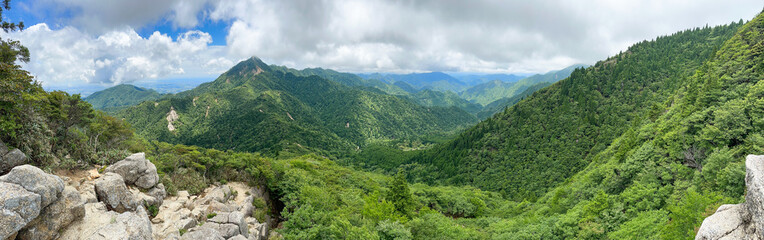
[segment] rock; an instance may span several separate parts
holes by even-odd
[[[178,199],[185,198],[183,199],[188,199],[190,195],[188,192],[189,191],[178,191],[177,194]]]
[[[154,187],[150,189],[147,193],[148,195],[153,197],[157,199],[156,203],[155,201],[156,206],[161,206],[162,203],[164,199],[167,195],[165,188],[165,187],[161,182]]]
[[[154,233],[154,237],[158,239],[167,238],[174,233],[176,233],[181,229],[187,230],[197,225],[197,222],[195,217],[191,215],[191,211],[183,207],[181,203],[174,201],[165,201],[165,204],[159,207],[159,212],[152,220],[153,225],[152,226]]]
[[[750,219],[755,228],[755,229],[764,230],[764,156],[748,155],[745,162],[746,170],[746,175],[745,180],[747,191],[744,205],[747,211],[746,219]]]
[[[715,213],[704,220],[697,234],[695,239],[702,240],[731,239],[744,239],[745,235],[745,228],[743,220],[743,212],[745,210],[742,204],[729,204],[720,206]]]
[[[215,217],[208,219],[206,225],[210,224],[208,227],[215,229],[223,235],[223,237],[228,238],[241,234],[241,235],[248,236],[248,227],[246,222],[245,217],[242,213],[233,211],[235,212],[219,213]]]
[[[242,235],[237,235],[235,236],[228,239],[229,240],[247,240],[247,238]]]
[[[16,184],[0,182],[0,224],[2,224],[2,228],[0,228],[0,239],[7,239],[21,229],[39,215],[41,208],[41,199],[40,195],[31,192]]]
[[[124,179],[126,184],[131,184],[144,189],[149,189],[153,187],[158,183],[159,179],[155,165],[146,159],[144,153],[136,153],[106,168],[104,172],[113,172],[121,175]]]
[[[104,202],[108,209],[121,213],[128,211],[135,211],[140,203],[135,199],[133,194],[128,190],[122,177],[118,174],[110,172],[104,175],[95,181],[95,190],[98,200]]]
[[[133,212],[117,213],[113,211],[108,211],[103,202],[85,204],[85,217],[81,220],[73,223],[62,232],[59,239],[65,240],[88,239],[96,240],[105,239],[125,240],[142,239],[152,239],[152,231],[150,222],[146,211],[142,206],[138,206],[137,210]]]
[[[160,183],[156,186],[152,188],[145,193],[140,191],[136,189],[131,191],[134,196],[139,203],[142,203],[148,207],[152,205],[155,206],[161,206],[166,196],[164,185]]]
[[[8,148],[4,143],[5,142],[0,141],[0,159],[2,159],[2,155],[3,156],[8,153],[9,149]]]
[[[215,230],[220,233],[223,238],[229,238],[240,234],[238,226],[233,224],[221,224],[213,222],[206,222],[202,227],[210,228]]]
[[[201,204],[209,204],[213,201],[215,201],[221,203],[226,203],[229,199],[231,197],[232,193],[231,189],[227,186],[223,185],[225,186],[220,186],[212,188],[209,192],[206,193],[204,197],[197,201],[201,201]]]
[[[98,202],[97,195],[96,197],[95,187],[93,183],[94,182],[87,182],[85,183],[80,185],[78,188],[81,198],[85,203],[93,203]]]
[[[58,235],[59,231],[74,221],[80,219],[84,216],[85,212],[84,204],[80,198],[79,194],[73,187],[66,187],[62,193],[61,197],[43,209],[38,217],[21,230],[17,238],[22,240],[53,239]]]
[[[224,240],[223,236],[217,231],[214,229],[202,226],[193,228],[181,236],[181,240]]]
[[[19,185],[28,191],[40,195],[41,199],[41,207],[47,206],[58,198],[59,194],[64,190],[64,182],[57,176],[48,174],[36,167],[29,165],[22,165],[13,168],[9,173],[3,176],[0,176],[0,182],[14,183]]]
[[[746,168],[746,175],[745,179],[747,191],[744,203],[733,205],[723,205],[719,207],[715,213],[704,220],[696,235],[696,239],[700,240],[721,239],[764,239],[762,231],[764,230],[764,156],[748,155],[745,162]]]
[[[12,151],[2,154],[0,158],[0,174],[4,174],[13,168],[25,164],[27,160],[26,155],[18,149],[13,149]],[[1,148],[6,146],[3,145],[0,149],[0,153],[3,153]],[[7,147],[6,150],[7,152]]]

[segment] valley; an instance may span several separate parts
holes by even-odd
[[[131,39],[145,39],[153,58],[191,51],[189,59],[173,58],[152,66],[147,58],[135,56],[113,61],[104,56],[84,65],[104,67],[131,64],[128,68],[101,69],[70,76],[111,76],[66,89],[90,89],[86,92],[51,90],[49,71],[39,71],[29,51],[50,54],[63,50],[24,47],[38,42],[0,39],[0,143],[0,239],[231,239],[236,240],[331,239],[761,239],[764,220],[761,179],[764,166],[764,16],[761,11],[753,19],[690,28],[637,41],[589,64],[574,64],[578,59],[544,54],[555,45],[514,44],[532,50],[519,61],[513,52],[474,50],[462,61],[464,47],[442,50],[448,53],[432,60],[433,49],[396,57],[371,55],[362,48],[336,47],[357,58],[347,62],[338,54],[323,52],[337,46],[321,38],[318,49],[284,60],[300,41],[283,38],[284,45],[255,48],[264,35],[249,35],[244,46],[230,32],[221,43],[218,35],[196,29],[172,38],[159,32],[103,35],[88,44],[107,44],[91,52],[119,50],[118,55],[139,51],[125,44]],[[414,34],[395,31],[357,37],[343,32],[340,36],[358,41],[372,40],[373,50],[396,52],[423,39],[405,39],[405,44],[385,45],[390,41]],[[220,17],[233,11],[211,3],[201,15],[233,32],[263,26]],[[63,30],[5,22],[4,32],[34,33]],[[315,33],[336,30],[315,28],[320,25],[307,25],[302,34],[322,38]],[[433,36],[433,47],[467,37],[454,39]],[[589,45],[569,31],[560,34]],[[178,24],[175,18],[161,18],[169,24]],[[98,86],[109,87],[83,97]],[[217,57],[238,52],[237,58]],[[363,27],[376,25],[356,19]],[[480,20],[460,17],[461,23]]]

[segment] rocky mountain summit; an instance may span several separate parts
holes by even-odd
[[[764,206],[764,155],[748,155],[745,162],[746,170],[745,180],[747,192],[745,196],[745,202],[738,204],[727,204],[720,206],[714,214],[706,218],[699,229],[695,239],[700,240],[733,239],[764,239]]]
[[[164,185],[160,183],[156,167],[146,159],[144,153],[136,153],[104,169],[102,174],[96,169],[88,170],[88,175],[79,179],[49,174],[38,168],[30,165],[21,165],[26,157],[18,149],[10,151],[5,148],[0,148],[3,157],[15,161],[2,161],[2,167],[10,169],[6,174],[0,177],[0,239],[192,239],[242,239],[259,240],[268,238],[270,225],[263,213],[258,220],[253,215],[267,196],[263,189],[250,187],[243,183],[220,184],[210,187],[198,196],[191,196],[185,191],[179,191],[177,196],[167,198]]]

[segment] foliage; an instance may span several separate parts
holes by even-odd
[[[235,66],[214,81],[155,103],[147,102],[121,111],[118,115],[139,128],[138,133],[146,139],[200,146],[222,150],[255,151],[272,156],[284,153],[296,153],[295,156],[313,152],[333,156],[347,155],[370,142],[395,139],[415,139],[422,135],[447,135],[477,120],[473,116],[456,108],[422,107],[402,98],[382,93],[344,86],[314,75],[305,77],[272,70],[258,59],[252,58]],[[173,108],[179,116],[179,120],[173,123],[176,131],[169,131],[166,117]]]
[[[126,84],[122,84],[96,92],[83,99],[91,104],[92,104],[95,109],[112,112],[131,106],[136,105],[144,101],[160,99],[161,95],[154,90],[146,89]]]
[[[426,173],[433,183],[470,185],[493,191],[499,191],[516,200],[528,199],[534,200],[556,185],[562,183],[589,164],[619,136],[633,125],[639,125],[642,118],[653,105],[661,108],[671,104],[672,94],[683,85],[683,80],[692,74],[728,39],[735,33],[742,23],[733,23],[726,26],[692,29],[635,44],[626,51],[586,69],[580,68],[572,72],[570,77],[538,91],[504,111],[478,124],[447,143],[428,150],[409,161],[432,169]],[[729,126],[732,120],[723,123]],[[425,178],[418,175],[411,178]]]

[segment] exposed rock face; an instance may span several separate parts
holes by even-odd
[[[19,230],[39,215],[41,208],[40,206],[41,200],[40,196],[27,190],[16,184],[0,182],[0,227],[0,239],[6,239],[13,235]]]
[[[746,176],[745,180],[747,188],[746,201],[740,204],[730,204],[720,206],[715,213],[704,220],[696,236],[695,240],[730,239],[764,239],[764,232],[762,232],[764,225],[764,156],[748,155],[746,158]]]
[[[20,232],[16,239],[24,240],[53,239],[58,236],[59,230],[67,226],[75,220],[80,219],[85,215],[84,203],[80,198],[79,194],[73,187],[66,187],[62,193],[61,197],[46,207],[36,219],[30,223]]]
[[[85,217],[80,221],[75,222],[62,232],[59,239],[65,240],[88,239],[115,239],[122,240],[145,239],[152,239],[152,234],[151,225],[146,210],[140,205],[135,212],[125,212],[120,214],[113,211],[109,211],[103,203],[99,202],[97,203],[89,203],[85,205]]]
[[[245,184],[232,182],[225,185],[207,188],[200,196],[190,196],[186,191],[179,191],[178,196],[167,198],[159,209],[158,215],[152,220],[155,239],[177,239],[176,233],[183,229],[188,231],[179,239],[201,239],[201,233],[193,232],[204,232],[210,237],[205,239],[246,239],[263,240],[268,238],[268,223],[259,223],[257,219],[250,217],[254,209],[253,200],[258,193],[258,189],[249,187]]]
[[[197,227],[192,229],[181,237],[182,240],[224,240],[224,239],[220,233],[213,229],[204,227]]]
[[[179,116],[172,106],[170,112],[167,113],[166,119],[168,123],[168,130],[171,132],[177,129],[176,128],[173,124],[175,122],[179,119]]]
[[[6,173],[13,168],[17,166],[22,165],[26,163],[27,159],[26,155],[18,149],[14,149],[9,152],[7,148],[1,141],[0,143],[0,174]]]
[[[135,199],[133,194],[128,190],[122,177],[118,174],[109,172],[95,181],[95,191],[98,200],[103,202],[108,209],[121,213],[128,211],[135,211],[139,205],[139,202]]]
[[[58,176],[47,174],[40,169],[30,165],[24,165],[15,167],[7,174],[3,176],[0,176],[0,182],[14,183],[33,193],[40,195],[41,199],[41,207],[44,207],[50,204],[57,199],[59,195],[64,189],[64,183]]]
[[[166,196],[166,191],[164,185],[160,183],[156,186],[150,189],[145,193],[140,191],[136,189],[130,190],[133,194],[139,202],[139,203],[143,203],[148,206],[153,205],[158,207],[162,205],[163,201]]]
[[[121,175],[124,179],[126,184],[134,185],[143,189],[150,189],[157,185],[159,179],[155,165],[145,158],[145,153],[136,153],[106,168],[105,172],[113,172]]]

